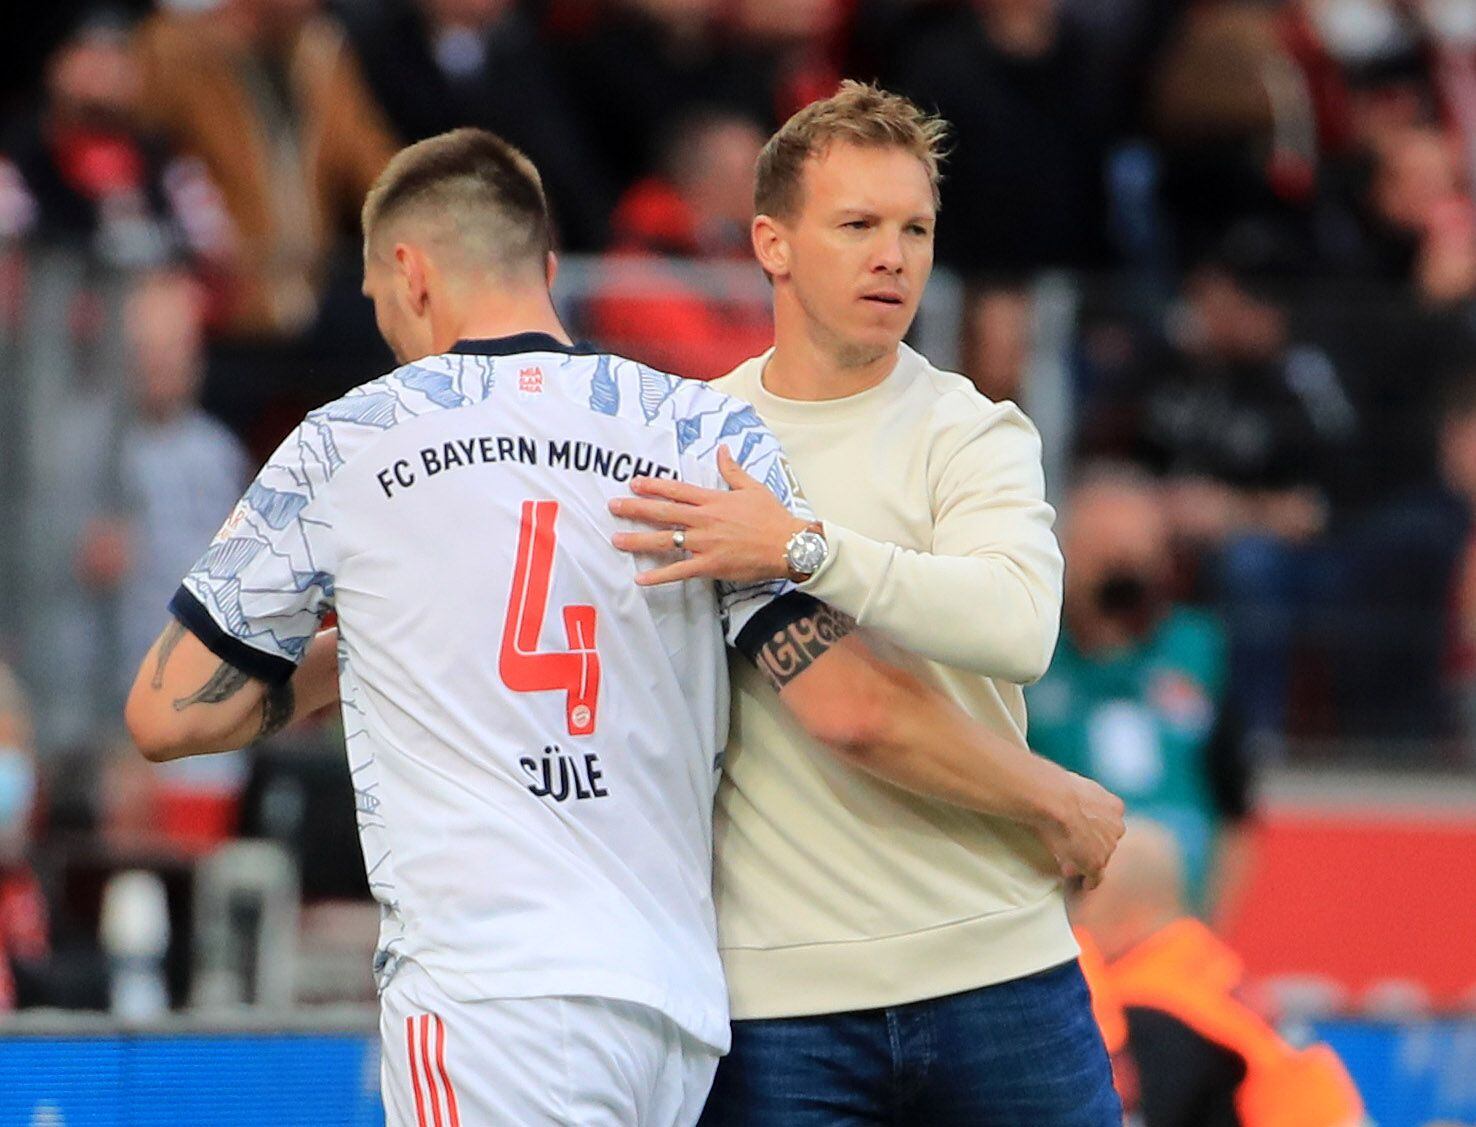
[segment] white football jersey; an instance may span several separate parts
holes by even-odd
[[[173,613],[223,659],[268,682],[290,677],[327,611],[337,611],[343,716],[368,879],[383,915],[377,969],[382,987],[401,959],[414,959],[455,999],[585,994],[651,1005],[718,1050],[728,1046],[726,994],[717,953],[710,885],[713,799],[729,716],[725,648],[759,610],[789,588],[782,580],[740,587],[692,581],[643,590],[634,575],[663,561],[619,553],[609,540],[623,525],[606,508],[640,474],[723,488],[715,453],[721,445],[800,516],[811,519],[775,439],[750,406],[707,387],[534,333],[470,343],[398,369],[309,414],[270,459],[171,603]]]

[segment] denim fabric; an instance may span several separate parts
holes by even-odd
[[[1075,961],[1031,976],[946,997],[882,1009],[819,1016],[733,1022],[733,1051],[722,1061],[701,1122],[702,1127],[850,1127],[913,1124],[929,1127],[1122,1127],[1122,1114],[1103,1041],[1091,1013],[1089,993]]]

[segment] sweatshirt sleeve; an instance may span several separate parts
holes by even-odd
[[[930,552],[916,551],[866,536],[826,520],[825,533],[831,549],[825,564],[799,589],[843,611],[905,649],[944,664],[1013,683],[1030,683],[1043,675],[1053,654],[1059,628],[1063,563],[1053,531],[1054,511],[1045,501],[1040,438],[1031,422],[1013,404],[989,405],[972,422],[950,429],[961,437],[942,454],[941,470],[930,475],[935,529]]]

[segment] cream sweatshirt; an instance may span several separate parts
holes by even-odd
[[[733,660],[733,723],[717,805],[715,891],[722,951],[735,1019],[826,1013],[902,1004],[1019,978],[1076,956],[1054,860],[1026,827],[911,794],[846,765],[802,731],[748,661]],[[936,369],[905,345],[895,368],[883,382],[855,396],[820,402],[785,400],[766,391],[760,378],[770,352],[743,363],[714,386],[752,404],[782,442],[801,486],[825,527],[830,557],[802,589],[853,616],[885,657],[934,683],[989,729],[1024,744],[1026,718],[1021,685],[1042,676],[1056,644],[1063,564],[1052,530],[1054,512],[1044,501],[1039,434],[1017,407],[984,399],[964,377]]]

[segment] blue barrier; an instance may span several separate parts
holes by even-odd
[[[308,1125],[327,1127],[382,1127],[383,1115],[378,1092],[378,1039],[358,1035],[282,1034],[138,1035],[106,1037],[16,1037],[0,1040],[0,1124],[4,1127],[254,1127]]]
[[[0,1038],[0,1127],[383,1127],[383,1114],[378,1091],[378,1039],[360,1033],[145,1033],[96,1036],[12,1036]],[[1476,1124],[1476,1021],[1468,1019],[1413,1022],[1326,1021],[1302,1031],[1333,1046],[1349,1066],[1377,1127],[1422,1127],[1438,1121]]]
[[[1476,1023],[1471,1018],[1404,1022],[1338,1020],[1315,1024],[1314,1036],[1329,1043],[1345,1061],[1364,1098],[1370,1116],[1379,1127],[1423,1127],[1434,1122],[1476,1124]]]

